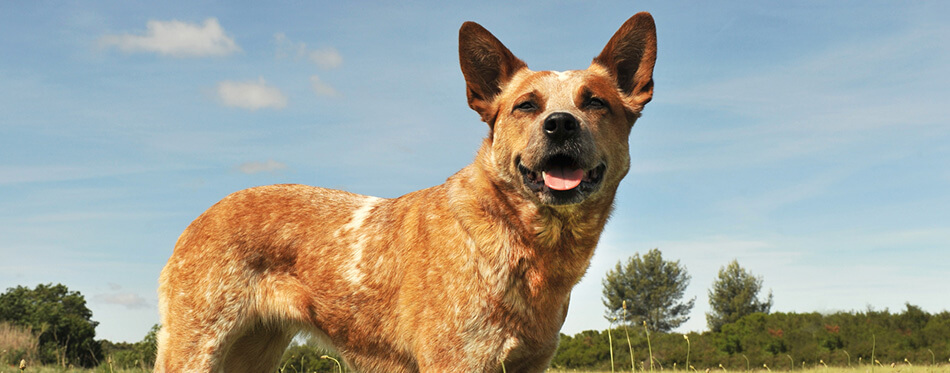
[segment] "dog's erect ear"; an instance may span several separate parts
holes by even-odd
[[[525,63],[516,57],[495,37],[487,30],[475,22],[465,22],[461,27],[459,33],[459,53],[461,69],[465,78],[468,102],[470,107],[480,114],[483,121],[490,124],[494,121],[496,113],[492,111],[491,104],[494,98],[517,71],[527,67]]]
[[[648,12],[641,12],[628,19],[613,36],[600,54],[592,62],[606,68],[616,81],[628,104],[636,111],[642,110],[643,106],[652,99],[653,91],[653,70],[656,59],[656,32],[654,20]]]

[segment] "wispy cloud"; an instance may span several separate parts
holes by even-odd
[[[100,44],[105,47],[115,47],[126,52],[151,52],[173,57],[192,57],[225,56],[241,50],[234,40],[223,29],[216,18],[208,18],[201,25],[174,20],[170,21],[160,21],[152,20],[147,23],[147,30],[144,35],[130,34],[107,35],[100,38]]]
[[[313,90],[318,96],[322,96],[329,97],[338,96],[338,91],[327,83],[323,81],[316,75],[312,75],[310,78],[311,86]]]
[[[290,41],[284,33],[276,33],[273,38],[276,46],[276,54],[277,58],[293,58],[297,59],[302,58],[307,54],[307,43]]]
[[[758,219],[769,215],[782,208],[799,203],[812,200],[826,194],[837,187],[848,177],[858,171],[852,167],[838,167],[800,180],[784,183],[776,187],[765,189],[757,193],[743,194],[720,201],[715,205],[725,214],[746,219]]]
[[[314,64],[321,69],[326,70],[338,68],[343,65],[343,58],[340,52],[336,48],[330,47],[325,47],[317,49],[312,49],[308,47],[306,43],[293,41],[289,40],[285,34],[281,33],[274,34],[274,42],[276,46],[276,54],[277,58],[291,58],[295,60],[306,60]],[[324,81],[316,75],[311,75],[310,80],[312,89],[316,95],[324,97],[333,97],[339,95],[338,91],[328,83]]]
[[[926,100],[934,88],[942,90],[948,79],[940,73],[950,61],[950,55],[945,48],[937,48],[946,44],[947,28],[943,27],[915,29],[871,40],[858,44],[836,45],[823,51],[728,79],[704,83],[681,92],[674,99],[688,104],[724,109],[744,115],[774,118],[788,118],[788,124],[809,131],[831,132],[861,130],[925,119],[926,115],[896,109],[892,105],[897,99],[901,105],[925,98],[924,103],[933,104],[933,100]],[[795,120],[809,117],[836,119],[853,118],[846,121],[815,121]]]
[[[68,181],[91,179],[121,175],[128,175],[153,171],[146,167],[140,166],[90,165],[40,165],[36,166],[6,165],[0,165],[0,185],[9,185],[25,183]]]
[[[284,163],[273,160],[269,160],[264,162],[247,162],[242,164],[238,166],[238,170],[243,173],[248,174],[254,174],[266,172],[274,172],[286,169],[287,165]]]
[[[283,58],[306,59],[323,69],[332,69],[340,67],[343,62],[343,58],[340,52],[334,47],[325,47],[317,49],[310,49],[306,43],[293,41],[289,40],[285,34],[281,33],[274,34],[274,41],[276,45],[276,54],[278,58]]]
[[[328,47],[315,50],[310,52],[308,57],[310,61],[314,63],[321,68],[326,69],[331,69],[336,68],[342,65],[343,59],[339,51],[332,47]]]
[[[708,81],[667,93],[666,102],[693,108],[705,108],[744,124],[712,127],[694,123],[681,132],[670,135],[681,148],[695,149],[659,159],[645,161],[633,171],[643,173],[755,166],[812,156],[832,157],[845,151],[859,151],[870,142],[903,138],[909,141],[928,141],[919,134],[926,132],[946,133],[946,127],[938,118],[945,118],[950,112],[939,99],[950,81],[943,72],[950,61],[950,54],[942,46],[946,44],[947,28],[928,28],[924,27],[873,39],[862,43],[837,45],[795,59],[748,71],[723,71],[725,78]],[[880,158],[900,156],[895,148],[867,154],[870,163]]]
[[[140,309],[149,308],[152,306],[144,298],[133,292],[122,291],[121,286],[110,282],[109,287],[111,291],[107,293],[103,293],[94,295],[93,298],[95,301],[103,303],[123,306],[129,309]]]
[[[251,111],[266,108],[281,109],[287,106],[287,96],[277,88],[267,84],[267,83],[262,77],[255,81],[236,82],[232,81],[223,81],[218,84],[217,89],[218,97],[221,103],[226,106],[247,109]]]

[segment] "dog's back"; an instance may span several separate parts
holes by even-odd
[[[411,247],[395,243],[410,236],[400,229],[389,236],[370,236],[364,233],[395,218],[384,212],[396,201],[301,185],[274,185],[240,191],[225,198],[196,219],[180,237],[171,258],[161,274],[159,288],[163,326],[160,335],[163,345],[175,347],[178,351],[167,349],[160,354],[157,365],[168,372],[202,370],[226,363],[225,371],[266,371],[275,365],[290,339],[302,329],[319,336],[341,333],[342,328],[364,328],[384,333],[389,326],[378,323],[386,317],[378,312],[395,312],[397,289],[403,281],[401,267],[404,259],[398,250],[384,250],[388,247]],[[191,360],[187,366],[173,365],[186,360],[169,361],[164,357],[194,355],[198,351],[207,361]],[[400,348],[376,344],[372,348],[395,351]],[[365,334],[354,330],[342,332],[355,335]],[[375,263],[378,268],[361,268]],[[172,335],[176,343],[167,343]],[[372,311],[361,309],[371,305]]]

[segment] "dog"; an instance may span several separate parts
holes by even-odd
[[[472,21],[462,24],[459,34],[459,54],[468,102],[490,129],[473,162],[441,184],[390,200],[301,185],[276,185],[253,188],[231,194],[200,215],[183,231],[159,280],[159,304],[162,326],[158,336],[157,372],[274,372],[286,347],[298,332],[305,331],[340,355],[351,370],[366,372],[535,372],[546,370],[556,349],[572,288],[584,275],[611,210],[618,186],[630,167],[628,137],[645,104],[652,99],[657,36],[652,16],[644,11],[627,20],[586,70],[533,72],[486,29]]]

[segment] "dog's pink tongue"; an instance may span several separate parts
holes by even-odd
[[[572,169],[558,168],[542,172],[542,175],[546,186],[551,189],[561,191],[573,189],[579,185],[583,178],[585,172],[581,169]]]

